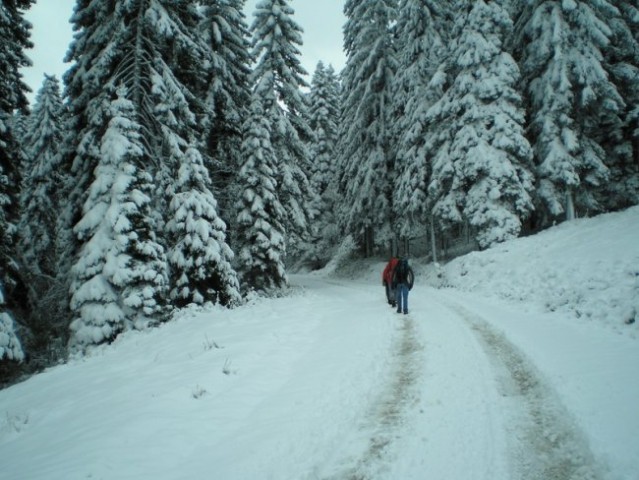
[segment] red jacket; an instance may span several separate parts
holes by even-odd
[[[385,284],[391,285],[395,266],[397,265],[399,261],[398,258],[392,257],[389,261],[384,270],[382,275],[383,283],[387,283]]]

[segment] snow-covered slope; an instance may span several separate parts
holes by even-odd
[[[410,315],[399,315],[385,303],[381,280],[382,261],[355,263],[335,271],[295,276],[289,297],[254,302],[231,311],[215,308],[186,310],[173,322],[148,332],[131,332],[84,358],[77,358],[0,392],[0,480],[143,479],[207,479],[236,480],[365,479],[510,480],[530,478],[636,480],[639,469],[639,392],[637,324],[626,324],[628,310],[636,308],[639,208],[572,223],[458,259],[438,269],[413,261],[418,280],[409,297]],[[444,284],[449,288],[435,289],[430,283]]]
[[[521,305],[528,311],[555,311],[586,321],[602,323],[616,331],[637,338],[639,334],[639,206],[625,211],[564,223],[533,236],[504,243],[486,251],[470,253],[438,268],[428,265],[424,272],[430,284],[440,287],[450,287],[510,301]]]

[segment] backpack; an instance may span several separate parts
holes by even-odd
[[[408,259],[401,259],[396,268],[396,273],[395,271],[396,278],[397,283],[403,283],[407,281],[408,272],[409,272]]]

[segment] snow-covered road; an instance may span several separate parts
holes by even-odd
[[[370,407],[361,410],[356,423],[342,424],[339,436],[350,447],[338,462],[328,462],[314,469],[313,478],[356,479],[364,478],[419,479],[430,477],[441,479],[575,479],[602,478],[604,474],[591,453],[584,435],[573,421],[553,389],[530,361],[483,317],[474,312],[473,303],[461,295],[417,286],[410,296],[411,313],[407,316],[397,314],[389,306],[387,312],[371,311],[364,329],[387,335],[379,326],[390,322],[392,331],[386,352],[380,354],[387,359],[384,375],[366,375],[372,383]],[[369,305],[370,286],[366,284],[350,290],[351,309],[355,298],[361,297],[362,304]],[[357,318],[362,315],[355,310],[348,317]],[[500,312],[500,317],[511,316],[512,312]],[[322,285],[315,284],[314,291],[322,291]],[[354,335],[360,338],[365,334],[361,332]]]
[[[283,334],[292,351],[271,350],[289,369],[274,376],[283,380],[274,385],[251,415],[244,416],[214,448],[221,478],[420,479],[430,477],[441,479],[592,479],[606,476],[590,452],[586,438],[542,373],[483,317],[473,311],[473,302],[462,295],[416,286],[410,296],[411,313],[405,317],[383,303],[381,286],[377,292],[367,283],[327,281],[305,277],[296,279],[304,286],[309,307],[304,319],[308,331],[296,338]],[[271,312],[284,325],[292,324],[300,309],[286,305],[282,311]],[[255,443],[256,425],[267,433],[260,444]],[[272,358],[262,364],[265,370],[278,363]],[[272,378],[272,372],[261,372],[258,377]],[[238,444],[237,438],[246,439],[246,445]],[[500,319],[513,313],[499,312]],[[247,392],[240,392],[237,399],[244,398]],[[291,351],[297,356],[291,365]],[[235,454],[234,462],[224,461]],[[236,404],[227,398],[222,403]]]
[[[595,327],[517,312],[453,290],[436,290],[417,284],[409,296],[410,315],[398,314],[384,302],[382,286],[367,280],[338,280],[304,274],[293,278],[296,293],[286,298],[266,300],[231,311],[194,312],[151,332],[130,334],[87,359],[73,361],[0,392],[0,479],[221,479],[225,480],[300,479],[431,479],[443,480],[586,479],[636,480],[637,462],[632,441],[639,429],[635,400],[639,398],[632,366],[639,364],[636,342]]]

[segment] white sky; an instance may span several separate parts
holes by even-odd
[[[33,25],[31,38],[35,46],[26,53],[33,62],[33,67],[24,70],[24,81],[33,91],[28,98],[33,99],[40,87],[45,73],[56,75],[60,81],[63,74],[70,66],[62,62],[72,38],[72,30],[69,20],[76,2],[75,0],[39,0],[27,13],[26,17]],[[337,72],[343,68],[345,59],[342,49],[342,30],[345,20],[343,13],[344,0],[324,0],[320,1],[304,0],[291,0],[290,4],[295,10],[294,19],[304,30],[304,44],[301,49],[302,53],[301,63],[310,75],[307,79],[309,83],[318,61],[322,61],[326,64],[332,64]],[[252,24],[254,7],[259,0],[246,1],[247,23]]]

